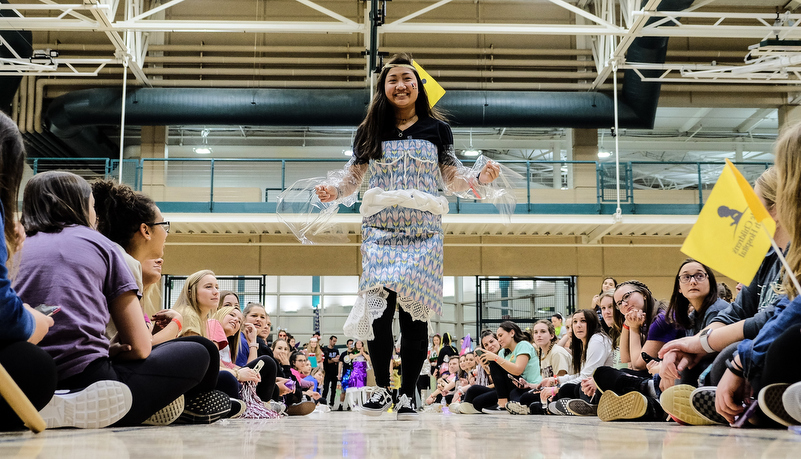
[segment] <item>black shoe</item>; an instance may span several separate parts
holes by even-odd
[[[486,414],[495,415],[510,415],[509,411],[507,411],[505,407],[503,408],[502,408],[497,404],[490,407],[482,409],[482,413]]]
[[[239,399],[231,398],[231,408],[225,418],[234,419],[240,418],[245,412],[247,408],[245,402]]]
[[[414,405],[414,403],[409,397],[405,395],[400,395],[398,402],[395,406],[396,412],[396,419],[400,421],[404,421],[415,420],[419,418],[419,415]]]
[[[528,408],[529,414],[534,415],[543,415],[548,414],[547,407],[543,406],[542,402],[536,401],[530,404]]]
[[[392,404],[392,399],[386,389],[379,387],[375,387],[369,400],[362,405],[361,410],[363,414],[374,416],[379,416],[390,408]]]
[[[598,367],[593,374],[593,379],[599,391],[603,394],[605,391],[610,390],[618,394],[623,394],[634,391],[643,393],[643,387],[649,378],[645,378],[632,375],[611,367]]]
[[[223,392],[217,390],[213,390],[201,394],[185,401],[185,408],[183,412],[176,422],[183,424],[210,424],[220,419],[226,415],[231,411],[231,399]]]

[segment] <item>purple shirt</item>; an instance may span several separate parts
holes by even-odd
[[[61,312],[53,316],[54,324],[39,345],[52,356],[56,364],[60,381],[83,371],[89,363],[99,358],[108,357],[109,341],[104,332],[110,320],[109,303],[125,292],[138,290],[135,280],[118,248],[108,239],[96,231],[84,226],[70,226],[57,233],[38,233],[26,239],[20,255],[20,267],[15,287],[20,297],[27,303],[33,305],[45,304],[61,306]]]
[[[648,331],[647,340],[657,341],[666,343],[681,337],[685,336],[685,330],[676,324],[668,323],[665,312],[661,310],[652,323]]]

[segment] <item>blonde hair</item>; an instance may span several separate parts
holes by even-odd
[[[319,341],[320,340],[314,341],[316,344],[316,351],[312,351],[311,347],[313,346],[311,345],[312,341],[310,340],[307,344],[305,348],[306,353],[307,357],[311,353],[313,353],[317,358],[318,362],[322,362],[323,354]]]
[[[205,314],[201,311],[197,301],[198,285],[203,277],[210,275],[217,277],[212,270],[201,270],[189,276],[185,282],[178,299],[172,308],[181,314],[184,320],[183,324],[182,335],[192,332],[201,336],[208,338],[207,324],[210,314]]]
[[[796,242],[801,241],[801,225],[798,220],[801,216],[801,124],[795,124],[782,132],[776,144],[775,151],[775,165],[777,177],[776,190],[776,205],[779,222],[789,236],[790,240]],[[794,242],[789,248],[786,258],[792,272],[797,278],[801,276],[801,246]],[[791,299],[798,295],[790,277],[785,273],[782,283],[782,290]]]
[[[766,204],[767,209],[770,210],[776,205],[776,193],[778,177],[776,166],[772,166],[767,169],[756,179],[755,184],[760,187],[760,193]]]

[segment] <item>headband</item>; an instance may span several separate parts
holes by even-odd
[[[406,64],[386,64],[384,67],[384,69],[396,67],[402,67],[411,69],[416,71],[416,69],[414,66]]]

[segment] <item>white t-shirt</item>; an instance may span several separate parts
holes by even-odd
[[[548,378],[554,376],[563,370],[570,374],[571,368],[572,356],[566,349],[556,344],[554,344],[548,354],[542,358],[540,365],[542,378]]]

